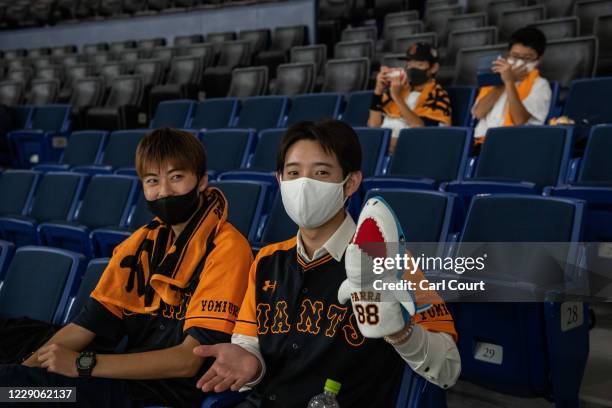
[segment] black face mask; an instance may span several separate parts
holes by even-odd
[[[427,72],[427,70],[424,70],[416,68],[410,68],[406,70],[407,72],[408,77],[412,86],[419,86],[424,84],[429,80],[429,76]]]
[[[187,221],[194,213],[198,209],[199,201],[198,183],[191,191],[183,195],[177,196],[168,196],[156,200],[150,201],[147,200],[147,205],[149,209],[153,214],[161,219],[165,223],[171,225],[179,224]]]

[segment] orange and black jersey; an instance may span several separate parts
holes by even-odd
[[[328,255],[307,264],[297,255],[296,242],[295,238],[288,241],[268,246],[262,249],[251,267],[247,292],[233,333],[258,337],[261,352],[266,364],[266,373],[249,398],[258,407],[305,407],[312,396],[321,393],[327,377],[338,381],[343,385],[338,397],[340,406],[355,407],[394,407],[405,363],[392,347],[382,339],[366,339],[360,333],[350,304],[341,305],[337,298],[338,287],[346,277],[343,259],[339,262]],[[454,333],[452,321],[449,316],[430,319],[440,321],[437,329],[448,327],[448,331]],[[446,327],[442,320],[450,320],[450,325]]]

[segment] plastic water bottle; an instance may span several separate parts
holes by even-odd
[[[324,388],[324,392],[313,397],[308,404],[307,408],[340,408],[336,398],[341,388],[341,384],[331,379],[327,379]]]

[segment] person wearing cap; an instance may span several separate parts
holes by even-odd
[[[499,58],[493,62],[492,71],[500,75],[504,84],[497,86],[486,86],[481,88],[471,113],[478,121],[474,134],[474,141],[477,148],[482,144],[489,128],[506,126],[543,125],[549,112],[552,91],[549,82],[540,76],[538,68],[546,47],[546,37],[541,31],[533,27],[526,27],[518,30],[513,33],[509,41],[508,52],[505,58]]]
[[[404,68],[393,68],[382,66],[377,76],[376,85],[369,112],[368,127],[382,127],[392,129],[392,137],[389,150],[393,154],[400,131],[405,128],[410,128],[428,126],[451,125],[451,107],[449,95],[443,87],[436,81],[435,76],[439,69],[438,55],[437,50],[427,43],[415,43],[409,47],[405,58],[406,64]]]

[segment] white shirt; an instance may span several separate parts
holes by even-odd
[[[549,112],[552,94],[551,88],[549,82],[542,77],[538,77],[533,86],[530,93],[522,102],[525,108],[531,116],[526,124],[529,125],[543,125]],[[493,107],[485,117],[479,121],[475,129],[474,137],[484,137],[489,128],[504,126],[504,120],[507,104],[507,92],[504,91],[498,99]]]
[[[405,121],[402,117],[396,118],[392,118],[388,116],[383,113],[384,118],[381,127],[388,128],[392,130],[391,137],[395,138],[399,137],[399,134],[402,129],[411,127]],[[410,110],[415,110],[417,102],[421,94],[421,92],[414,91],[409,93],[405,101],[406,104]]]
[[[395,347],[398,353],[414,371],[436,385],[449,387],[455,384],[461,371],[461,363],[459,353],[455,343],[451,336],[446,333],[427,331],[415,323],[411,336],[405,343]],[[347,213],[343,222],[322,247],[316,250],[311,260],[306,254],[299,231],[296,240],[297,251],[304,261],[311,262],[328,254],[332,256],[336,261],[340,261],[356,230],[356,226],[351,216]],[[239,334],[233,334],[231,342],[240,346],[257,357],[261,364],[262,370],[259,377],[246,385],[240,391],[247,390],[258,384],[264,377],[266,368],[264,359],[260,351],[258,337]]]

